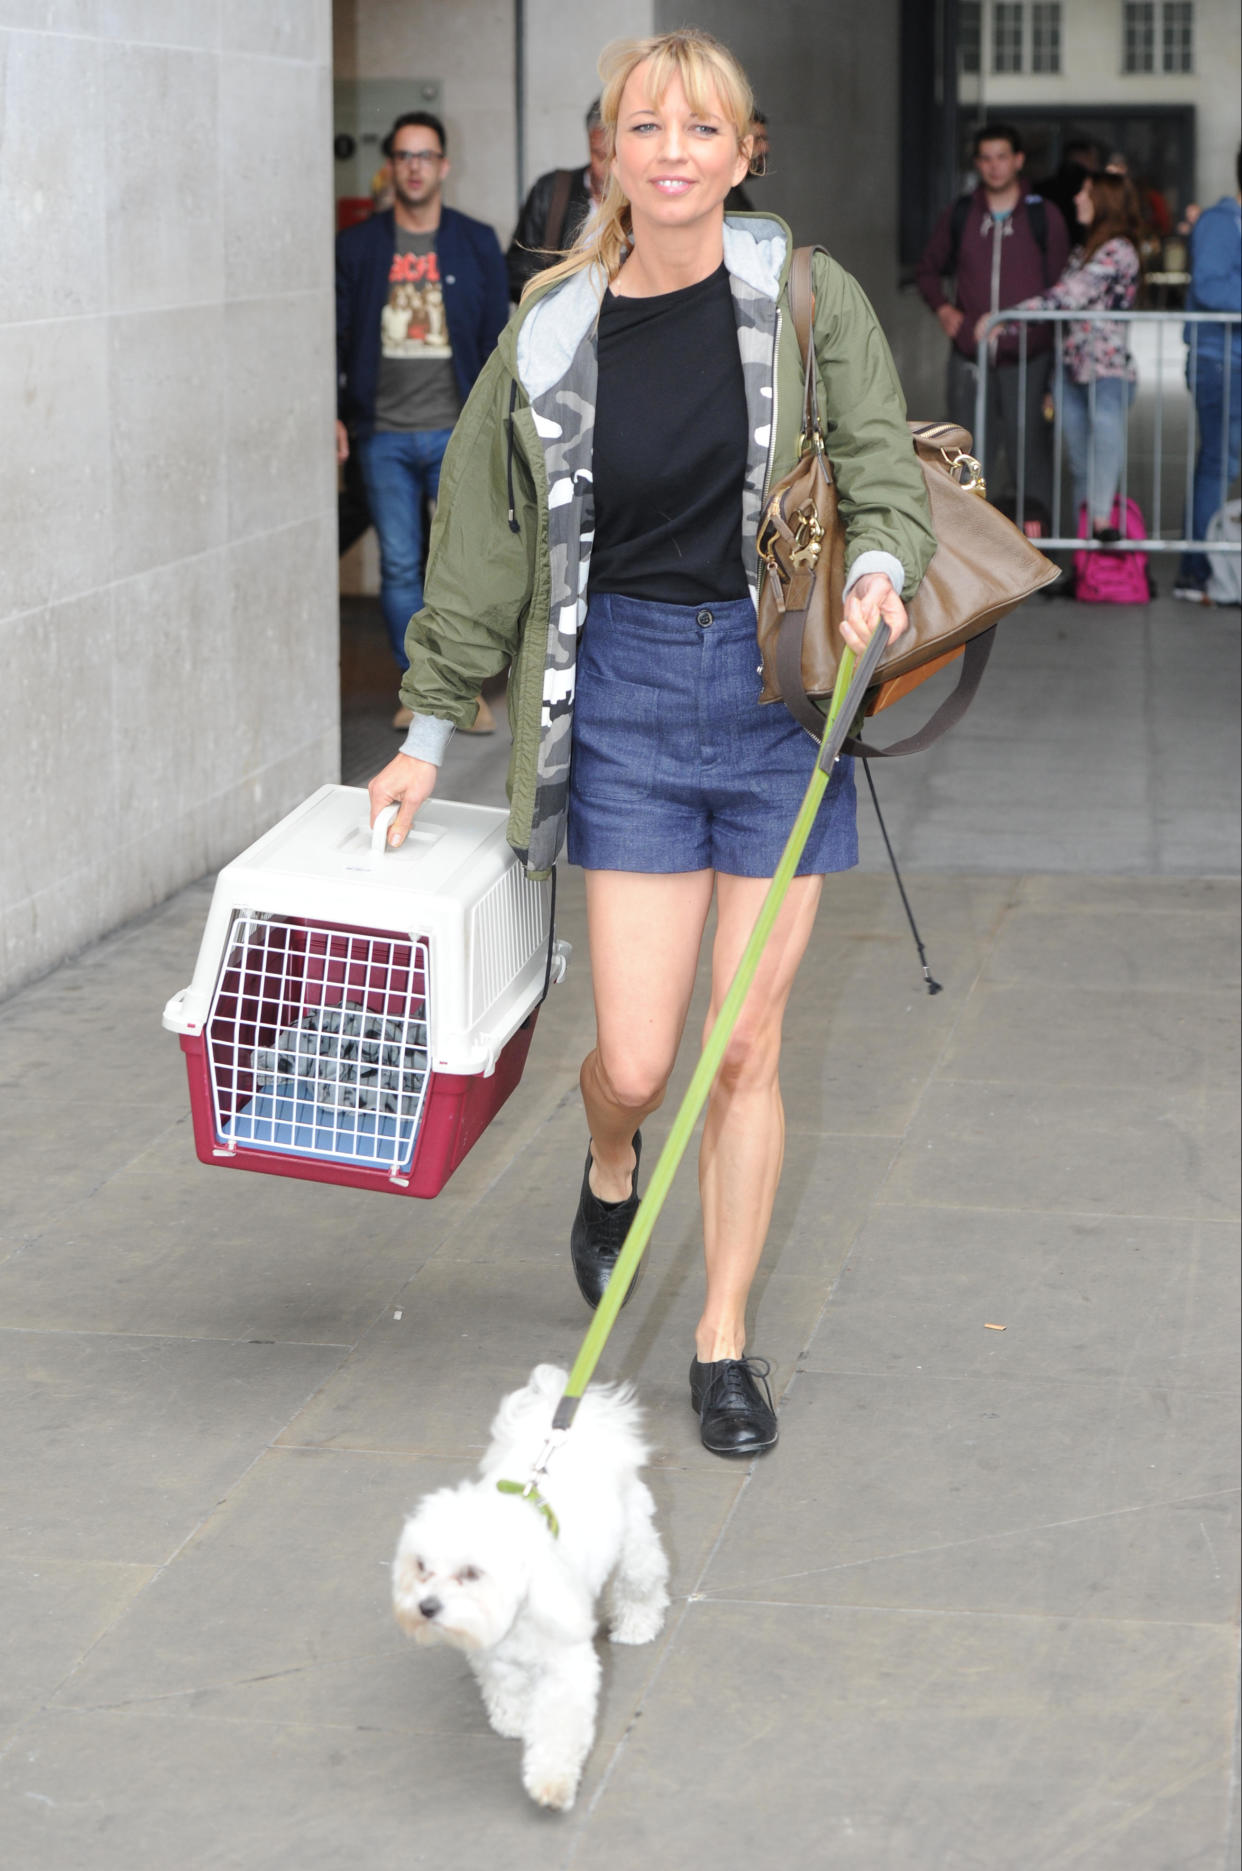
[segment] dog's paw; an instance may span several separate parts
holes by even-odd
[[[610,1642],[621,1644],[638,1645],[652,1641],[663,1627],[666,1602],[629,1605],[613,1614],[609,1627]]]
[[[577,1777],[564,1772],[528,1769],[523,1775],[523,1784],[531,1799],[537,1804],[550,1810],[567,1811],[573,1807],[578,1784]]]
[[[526,1713],[525,1707],[520,1702],[498,1698],[485,1698],[485,1710],[490,1725],[497,1734],[507,1739],[520,1739],[524,1736]]]

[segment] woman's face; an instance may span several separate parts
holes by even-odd
[[[612,171],[630,203],[636,235],[642,227],[683,228],[719,214],[726,194],[749,170],[750,139],[739,150],[736,129],[715,93],[708,94],[703,112],[692,111],[677,73],[669,81],[657,108],[649,94],[649,63],[643,63],[632,72],[621,96]]]
[[[1075,214],[1080,225],[1089,226],[1094,218],[1094,207],[1092,189],[1089,181],[1085,179],[1074,199]]]

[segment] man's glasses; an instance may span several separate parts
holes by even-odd
[[[437,150],[393,150],[390,160],[395,164],[406,164],[412,166],[432,165],[442,160],[442,152]]]

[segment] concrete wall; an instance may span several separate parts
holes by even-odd
[[[440,79],[451,169],[444,197],[451,205],[494,225],[506,244],[514,222],[514,12],[512,0],[408,0],[336,0],[333,10],[334,77],[341,79],[422,77]]]
[[[858,278],[875,306],[894,353],[912,414],[933,416],[943,411],[944,337],[916,296],[898,286],[899,106],[899,8],[896,0],[872,0],[864,9],[850,0],[783,0],[780,5],[758,10],[749,0],[655,0],[653,30],[664,31],[689,23],[715,34],[737,54],[768,117],[772,152],[767,176],[746,185],[756,208],[770,207],[790,223],[798,243],[821,242]]]
[[[5,439],[0,462],[0,991],[11,988],[235,852],[307,792],[339,771],[330,246],[330,2],[314,0],[0,0],[0,396]]]
[[[340,79],[423,77],[441,80],[452,170],[444,194],[451,204],[492,224],[504,246],[511,237],[519,206],[515,66],[516,41],[514,0],[407,0],[399,7],[388,0],[336,0],[333,25],[335,76]],[[527,186],[546,169],[586,161],[585,110],[599,89],[595,60],[610,39],[651,33],[652,0],[528,0],[525,9],[526,122],[521,164]]]
[[[596,62],[603,47],[613,39],[647,37],[654,31],[652,0],[613,0],[613,4],[582,4],[567,8],[561,0],[526,0],[526,115],[525,168],[527,184],[551,168],[585,163],[587,154],[584,118],[587,108],[600,89]]]
[[[451,205],[493,225],[503,247],[509,244],[519,209],[514,0],[421,0],[337,0],[333,10],[334,76],[338,79],[438,79],[443,87],[443,114],[452,164],[444,196]],[[520,167],[527,186],[547,169],[586,161],[585,111],[598,89],[596,61],[603,45],[613,38],[644,35],[652,32],[652,0],[528,0],[525,9],[525,130]],[[365,535],[340,562],[340,589],[347,593],[377,593],[379,588],[378,549],[373,531]]]

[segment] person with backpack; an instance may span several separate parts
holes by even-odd
[[[539,176],[527,194],[506,258],[510,298],[517,303],[530,280],[560,259],[563,251],[572,247],[594,207],[602,200],[607,180],[607,156],[598,96],[588,108],[585,118],[588,143],[588,162],[582,169],[555,169]]]
[[[948,419],[973,432],[978,374],[974,334],[979,318],[1049,285],[1059,277],[1069,255],[1069,238],[1061,211],[1026,186],[1022,176],[1025,159],[1020,133],[1011,124],[987,123],[974,136],[974,163],[980,182],[973,192],[961,196],[942,214],[915,271],[918,288],[951,342],[946,383]],[[1016,488],[1020,460],[1025,457],[1023,522],[1032,530],[1035,516],[1045,526],[1051,503],[1052,473],[1051,451],[1043,411],[1052,338],[1048,326],[1031,326],[1026,333],[1026,369],[1023,377],[1021,344],[1016,333],[1000,344],[989,371],[988,437],[990,454],[998,436],[1002,441],[1009,471]],[[1001,485],[989,461],[989,481]],[[945,279],[952,279],[952,297],[945,291]],[[1024,425],[1025,448],[1019,448]]]
[[[1081,534],[1114,543],[1122,532],[1114,508],[1125,460],[1128,412],[1135,393],[1136,370],[1127,346],[1124,323],[1096,319],[1066,325],[1060,415],[1070,469],[1074,504]],[[1045,291],[1025,297],[1013,310],[1129,310],[1134,304],[1141,276],[1139,204],[1134,184],[1127,175],[1106,172],[1086,177],[1074,205],[1080,223],[1090,229],[1085,243],[1075,249],[1061,277]],[[975,340],[983,337],[986,315],[977,322]]]

